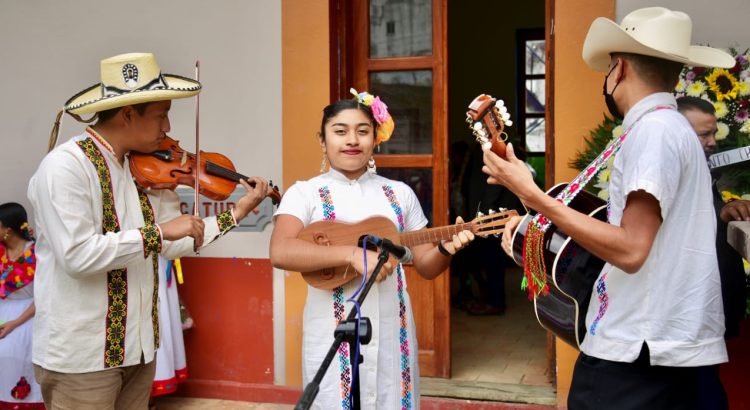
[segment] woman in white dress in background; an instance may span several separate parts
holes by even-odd
[[[36,381],[31,359],[33,319],[35,308],[33,296],[33,284],[36,262],[34,241],[28,224],[26,210],[18,203],[5,203],[0,206],[0,409],[36,410],[45,408],[42,398],[40,387]]]

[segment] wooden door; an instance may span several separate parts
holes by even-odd
[[[396,124],[394,134],[389,142],[382,145],[375,158],[379,175],[405,182],[414,188],[432,227],[449,224],[448,216],[447,77],[446,49],[447,0],[331,0],[331,99],[350,98],[349,88],[353,87],[360,91],[366,90],[381,97],[388,106]],[[423,280],[411,267],[407,265],[407,284],[414,311],[418,337],[420,369],[422,376],[450,377],[450,292],[448,271],[432,281]]]

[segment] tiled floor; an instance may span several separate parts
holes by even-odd
[[[508,307],[506,313],[501,316],[470,316],[465,311],[453,308],[451,312],[452,354],[452,378],[457,380],[532,385],[549,385],[546,362],[546,331],[538,324],[533,311],[533,305],[527,298],[526,294],[520,290],[521,270],[515,267],[506,271],[506,300]]]

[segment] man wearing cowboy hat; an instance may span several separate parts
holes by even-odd
[[[587,332],[575,368],[568,404],[571,409],[597,409],[694,408],[699,367],[725,362],[728,354],[723,340],[724,322],[714,239],[716,225],[711,198],[711,180],[700,144],[688,122],[677,111],[673,90],[683,65],[729,67],[734,65],[733,57],[719,50],[690,45],[692,22],[687,14],[658,7],[638,9],[627,15],[620,25],[605,18],[598,18],[592,23],[583,47],[583,58],[592,69],[607,72],[604,82],[605,101],[613,116],[623,115],[623,136],[610,146],[616,153],[609,188],[608,224],[566,206],[537,188],[524,164],[516,158],[510,145],[506,161],[486,149],[484,171],[490,175],[489,182],[503,184],[517,194],[526,205],[542,214],[586,249],[607,262],[597,279],[586,319]],[[506,227],[504,243],[506,249],[517,220]]]
[[[59,146],[47,155],[30,181],[28,195],[34,209],[38,228],[36,286],[37,309],[34,332],[33,361],[47,409],[146,409],[155,369],[154,358],[158,346],[157,279],[158,255],[171,259],[186,255],[227,232],[263,200],[269,187],[263,179],[252,178],[255,188],[242,181],[247,193],[231,211],[203,219],[192,215],[180,215],[178,197],[172,190],[151,190],[147,194],[135,186],[127,160],[130,151],[153,152],[170,129],[168,114],[172,100],[196,95],[201,89],[200,83],[186,78],[162,73],[152,53],[131,53],[106,59],[101,61],[101,82],[77,94],[66,103],[64,110],[80,120],[80,115],[96,113],[98,121],[82,134]]]

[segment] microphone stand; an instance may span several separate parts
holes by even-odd
[[[359,338],[360,343],[364,345],[368,344],[372,334],[369,319],[363,317],[358,330],[357,323],[357,312],[356,305],[350,311],[346,319],[340,322],[334,332],[334,340],[328,352],[313,379],[305,388],[294,409],[299,410],[305,410],[309,409],[318,393],[320,384],[326,372],[337,352],[342,342],[347,341],[350,347],[350,360],[352,367],[352,374],[351,404],[350,408],[356,410],[360,409],[359,365],[363,360],[363,356],[356,357],[356,342]],[[375,282],[377,275],[389,257],[388,251],[381,248],[376,266],[356,300],[356,304],[361,306],[369,291]]]

